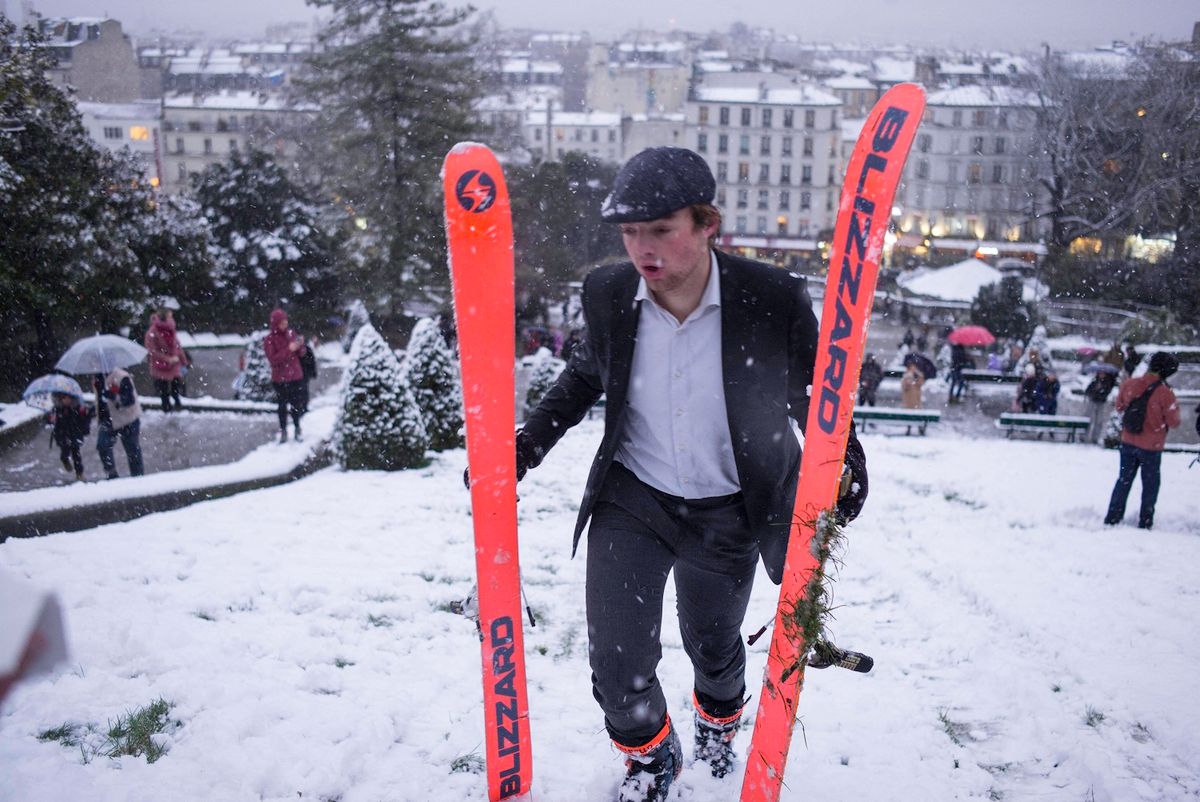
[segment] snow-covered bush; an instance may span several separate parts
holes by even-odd
[[[345,328],[341,341],[344,352],[349,353],[357,332],[365,325],[370,323],[369,314],[363,301],[355,299],[346,310],[346,319]]]
[[[423,317],[414,327],[406,352],[404,372],[422,416],[432,449],[439,451],[460,447],[463,443],[462,431],[463,423],[462,392],[459,366],[453,352],[445,341],[435,320]]]
[[[539,349],[533,357],[531,369],[525,399],[525,412],[526,418],[537,405],[548,391],[565,366],[563,361],[553,356],[549,349],[543,347]]]
[[[392,350],[369,322],[361,328],[355,338],[350,351],[350,366],[343,381],[339,412],[332,438],[334,454],[343,468],[349,470],[396,470],[427,465],[425,454],[430,442],[419,409]]]
[[[258,401],[273,401],[277,398],[271,381],[272,372],[264,350],[263,343],[267,335],[267,331],[258,331],[251,335],[245,347],[243,369],[234,380],[234,394],[236,399]]]

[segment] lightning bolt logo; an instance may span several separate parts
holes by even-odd
[[[468,211],[475,213],[481,213],[490,208],[496,199],[496,185],[494,179],[486,173],[478,170],[468,170],[462,174],[456,183],[456,196],[461,206]]]

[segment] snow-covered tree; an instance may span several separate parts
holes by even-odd
[[[460,370],[454,355],[441,333],[436,321],[431,318],[422,318],[415,326],[409,340],[404,367],[407,380],[421,411],[432,449],[439,451],[460,447],[463,443],[462,429],[464,421],[463,416]]]
[[[456,142],[471,139],[477,125],[473,109],[484,82],[471,52],[472,42],[464,24],[470,12],[427,0],[309,0],[310,4],[329,13],[307,72],[296,80],[302,96],[322,109],[309,140],[320,149],[330,194],[339,197],[356,224],[351,229],[355,292],[372,292],[386,314],[399,314],[409,300],[442,300],[449,279],[445,267],[439,168],[446,153]]]
[[[332,438],[334,453],[343,468],[349,470],[397,470],[425,465],[429,440],[420,411],[393,352],[372,325],[366,324],[358,331],[350,353],[350,366],[343,381],[340,407]]]
[[[275,401],[275,393],[271,380],[272,374],[270,365],[266,357],[263,344],[267,331],[259,331],[252,334],[246,345],[244,366],[236,381],[235,392],[237,398],[245,400],[262,401]]]
[[[346,313],[346,322],[341,342],[344,352],[349,353],[355,337],[359,330],[365,325],[370,324],[370,317],[364,302],[360,299],[356,299],[349,304]]]
[[[525,413],[526,417],[535,408],[548,391],[565,366],[563,361],[553,356],[548,348],[542,347],[534,354],[525,399]]]
[[[217,301],[236,318],[264,319],[272,308],[282,305],[303,324],[323,319],[337,302],[336,241],[321,227],[322,212],[305,187],[298,186],[268,154],[258,150],[234,151],[227,161],[210,165],[196,180],[195,195],[211,227],[217,264]]]

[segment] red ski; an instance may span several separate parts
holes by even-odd
[[[514,381],[515,343],[514,269],[510,202],[502,171],[493,153],[484,145],[462,142],[451,150],[443,163],[444,208],[461,366],[477,568],[489,799],[494,802],[528,793],[532,776],[531,745],[522,624],[516,506]]]
[[[814,645],[805,638],[804,616],[797,615],[815,589],[813,579],[821,575],[823,557],[829,553],[821,527],[827,511],[834,509],[849,431],[884,237],[890,221],[893,197],[924,109],[924,91],[914,84],[901,84],[888,91],[869,114],[849,163],[842,190],[829,265],[819,341],[799,479],[784,574],[741,797],[742,802],[774,802],[779,799],[805,668]]]

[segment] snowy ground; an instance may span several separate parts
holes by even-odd
[[[17,687],[0,712],[0,799],[38,802],[53,800],[484,800],[483,775],[451,770],[481,752],[483,737],[478,643],[471,622],[444,610],[473,584],[473,556],[461,452],[452,452],[427,469],[390,474],[324,471],[298,482],[99,529],[0,544],[0,566],[58,591],[68,618],[73,660],[58,674]],[[811,671],[801,703],[803,729],[792,750],[785,799],[1185,800],[1200,797],[1200,700],[1192,680],[1198,661],[1200,502],[1188,456],[1167,454],[1156,530],[1099,525],[1117,465],[1115,453],[1075,444],[867,435],[873,489],[864,516],[852,526],[837,591],[836,640],[877,658],[872,675]],[[574,511],[601,428],[599,421],[580,424],[521,485],[522,567],[539,626],[527,630],[536,800],[610,800],[621,769],[590,694],[583,610],[583,561],[568,559]],[[35,736],[67,722],[100,725],[160,697],[174,704],[168,753],[152,765],[139,758],[81,760],[81,752]],[[671,615],[660,675],[689,753],[691,676]],[[689,764],[674,798],[710,802],[736,799],[741,775],[718,782]],[[761,572],[746,631],[770,617],[776,591]],[[756,697],[767,643],[750,650],[749,685]]]

